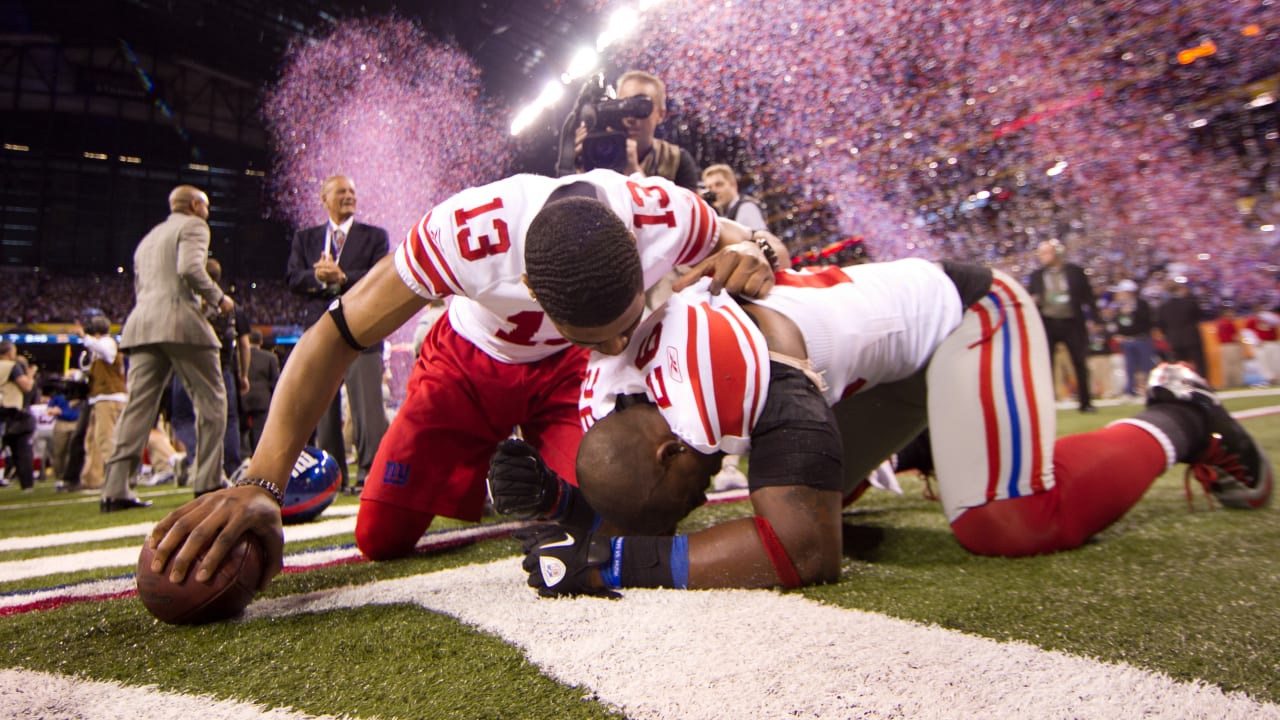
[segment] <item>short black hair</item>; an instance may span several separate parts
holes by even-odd
[[[90,335],[95,336],[101,336],[110,333],[110,323],[104,315],[98,314],[94,314],[88,318],[84,326],[85,332]]]
[[[625,224],[608,206],[593,197],[570,196],[548,202],[538,213],[530,224],[525,241],[525,263],[530,287],[543,311],[555,322],[580,327],[602,327],[620,318],[644,290],[643,273],[634,237]]]

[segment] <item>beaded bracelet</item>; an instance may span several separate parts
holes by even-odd
[[[758,230],[752,233],[752,239],[765,256],[771,267],[775,271],[779,269],[779,257],[769,241],[767,234]]]
[[[254,486],[262,488],[268,491],[279,506],[283,507],[284,503],[284,493],[277,485],[263,478],[254,478],[250,477],[240,479],[235,483],[235,487],[246,486]]]

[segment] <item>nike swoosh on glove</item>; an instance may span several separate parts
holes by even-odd
[[[603,585],[598,570],[612,560],[612,549],[608,538],[585,534],[581,530],[558,525],[552,525],[539,528],[522,537],[526,557],[523,563],[524,570],[529,574],[528,585],[536,589],[541,597],[555,597],[587,595],[617,599],[622,596]]]

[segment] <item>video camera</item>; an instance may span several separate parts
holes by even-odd
[[[558,175],[577,173],[574,134],[580,123],[589,131],[582,145],[582,165],[584,170],[606,168],[621,172],[626,169],[626,147],[627,133],[621,129],[625,118],[645,118],[653,112],[653,100],[647,96],[640,95],[619,99],[611,98],[604,83],[602,73],[597,73],[583,85],[574,108],[562,127]]]

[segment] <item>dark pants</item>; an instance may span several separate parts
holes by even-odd
[[[86,401],[81,407],[79,418],[76,425],[75,431],[69,443],[70,445],[67,463],[63,473],[63,482],[72,485],[79,483],[82,469],[85,462],[85,443],[92,407]]]
[[[35,429],[35,419],[29,414],[24,412],[25,417],[15,417],[4,424],[3,445],[8,448],[11,454],[10,461],[22,488],[27,489],[34,487],[33,441]]]
[[[225,474],[229,477],[235,473],[241,463],[238,412],[238,383],[233,372],[225,367],[222,371],[224,383],[227,389],[227,423],[223,440],[223,461]],[[195,416],[192,401],[176,374],[172,381],[172,398],[170,419],[175,435],[187,448],[187,464],[191,463],[195,456],[196,443]]]
[[[1087,364],[1088,334],[1084,322],[1079,319],[1064,319],[1042,318],[1048,340],[1051,371],[1054,353],[1057,343],[1063,343],[1066,347],[1077,379],[1079,407],[1086,408],[1091,406],[1089,391],[1089,376]]]

